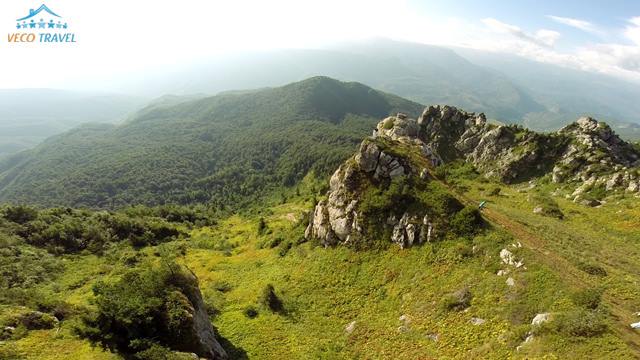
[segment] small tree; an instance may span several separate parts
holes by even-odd
[[[261,303],[273,312],[280,313],[284,311],[284,307],[282,302],[275,293],[274,287],[270,284],[268,284],[263,291],[261,298]]]
[[[38,211],[35,209],[27,206],[21,205],[15,206],[10,206],[4,209],[4,217],[8,220],[19,224],[23,224],[36,219],[38,215]]]
[[[475,207],[467,206],[458,212],[454,215],[450,222],[451,231],[457,235],[462,237],[474,235],[477,231],[478,227],[482,224],[482,219],[478,211]]]
[[[267,228],[267,225],[263,217],[260,217],[259,221],[258,222],[257,231],[258,235],[263,235],[265,232]]]

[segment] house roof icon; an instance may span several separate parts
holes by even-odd
[[[42,4],[37,10],[30,9],[29,11],[29,15],[19,19],[17,19],[17,21],[21,21],[26,20],[39,14],[40,12],[45,11],[53,16],[57,17],[61,17],[48,8],[46,5]]]

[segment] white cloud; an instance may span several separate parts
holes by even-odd
[[[640,82],[640,16],[629,19],[622,33],[633,45],[614,43],[590,43],[574,46],[572,50],[563,52],[552,48],[561,35],[556,32],[542,29],[533,34],[528,34],[516,25],[509,24],[490,18],[481,20],[483,24],[496,33],[508,36],[500,39],[490,38],[480,41],[472,47],[483,50],[495,51],[513,54],[537,61],[588,71],[602,73]],[[572,22],[572,27],[577,25],[585,27],[583,23]],[[591,27],[589,31],[599,31],[595,27]],[[565,20],[577,20],[575,19],[561,18]]]
[[[560,38],[560,33],[551,30],[541,29],[534,34],[527,33],[517,26],[505,23],[492,18],[486,18],[481,21],[488,27],[499,33],[509,34],[526,41],[542,46],[549,47],[553,47],[558,39]]]
[[[623,34],[637,46],[640,46],[640,17],[634,17],[628,20],[628,24],[625,29]]]
[[[557,16],[551,15],[547,15],[547,18],[551,19],[558,23],[579,29],[586,32],[598,35],[602,35],[601,31],[596,28],[596,26],[589,22],[584,20],[574,18]]]

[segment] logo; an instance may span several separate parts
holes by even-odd
[[[75,34],[69,31],[70,24],[61,16],[52,10],[43,3],[37,10],[30,9],[28,15],[16,19],[16,28],[18,32],[8,33],[8,41],[11,43],[33,43],[37,42],[42,43],[75,43]]]

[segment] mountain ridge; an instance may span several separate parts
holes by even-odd
[[[444,228],[455,228],[456,217],[465,216],[470,227],[478,227],[478,219],[472,213],[462,214],[463,206],[452,197],[446,199],[447,187],[442,188],[442,175],[438,175],[438,166],[461,161],[473,166],[483,177],[506,183],[520,183],[543,179],[571,190],[566,196],[576,202],[590,206],[600,206],[602,198],[594,198],[594,193],[611,195],[615,192],[630,193],[640,197],[640,151],[622,140],[605,124],[590,118],[581,118],[555,133],[539,134],[514,125],[495,125],[488,123],[484,114],[468,113],[446,105],[427,107],[416,121],[403,114],[388,117],[379,122],[373,136],[364,140],[355,155],[341,165],[331,177],[327,199],[318,203],[312,214],[305,234],[308,239],[319,239],[324,245],[351,244],[361,239],[375,239],[378,233],[403,247],[430,241]],[[391,199],[386,202],[377,198],[373,206],[370,199],[381,196]],[[428,200],[422,200],[420,193],[429,194]],[[430,194],[441,194],[435,198]]]
[[[0,181],[4,186],[0,193],[0,200],[96,207],[110,207],[133,203],[156,203],[160,197],[153,195],[169,195],[166,201],[182,203],[214,201],[221,204],[258,196],[261,188],[283,184],[289,186],[299,180],[310,170],[325,172],[339,162],[379,118],[402,109],[417,114],[421,106],[393,95],[385,94],[360,84],[344,83],[324,77],[317,77],[295,84],[243,94],[228,94],[179,103],[172,106],[153,108],[119,126],[92,131],[91,127],[56,136],[30,152],[13,158],[24,158],[11,168],[4,168]]]

